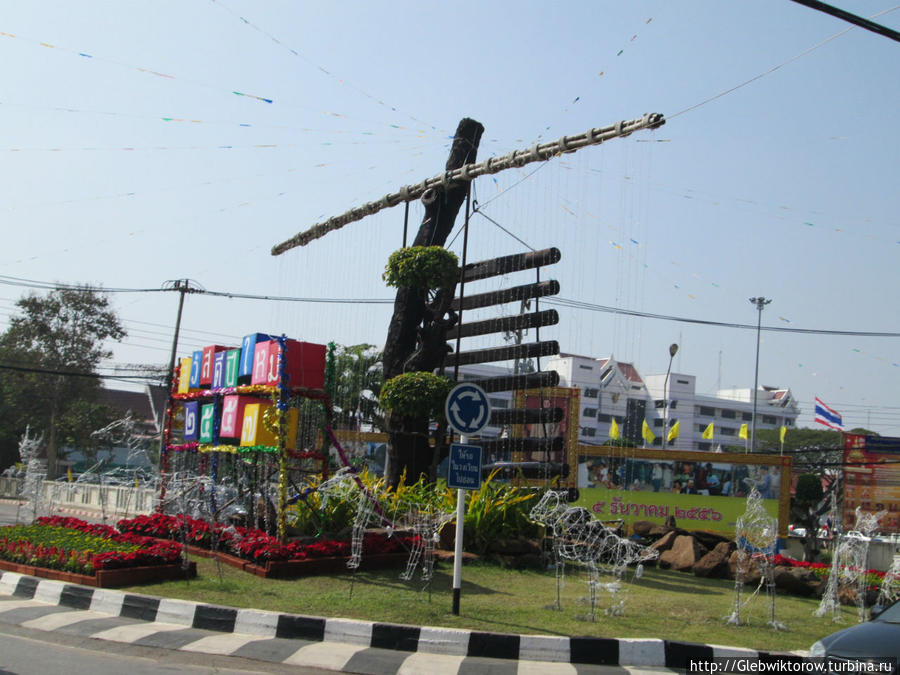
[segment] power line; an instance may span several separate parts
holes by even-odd
[[[669,116],[669,120],[700,107],[729,94],[766,76],[821,47],[828,43],[852,30],[852,27],[848,27],[792,57],[747,80],[736,85],[728,89],[692,105]],[[895,6],[873,15],[876,17],[892,12],[900,8],[900,6]]]
[[[544,301],[557,306],[645,318],[719,327],[756,330],[756,325],[715,321],[638,311],[557,297]],[[224,291],[196,290],[192,294],[236,299],[333,304],[394,304],[394,298],[360,298],[306,297],[261,295]],[[126,288],[109,289],[85,285],[63,284],[21,279],[0,275],[0,283],[26,286],[33,284],[45,290],[69,289],[74,290],[90,290],[103,293],[108,292],[172,292],[177,289],[165,288],[152,289]],[[762,326],[761,330],[772,332],[859,337],[900,337],[900,332],[878,331],[850,331],[771,326]]]
[[[791,0],[794,2],[831,15],[855,25],[876,33],[893,40],[900,42],[900,33],[887,27],[841,9],[817,0]]]
[[[556,297],[543,301],[548,304],[577,309],[626,315],[641,318],[646,318],[721,327],[756,330],[758,326],[746,324],[722,322],[659,314],[606,306],[587,302]],[[775,332],[862,337],[900,337],[900,332],[848,331],[769,326],[762,326],[761,330]]]
[[[82,377],[96,379],[142,380],[145,381],[155,381],[153,377],[136,375],[132,376],[124,375],[105,375],[97,373],[81,371],[66,371],[28,367],[16,366],[4,363],[0,363],[0,369],[27,373],[53,375],[72,377]]]

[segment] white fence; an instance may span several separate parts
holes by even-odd
[[[156,505],[157,492],[156,488],[59,481],[43,481],[40,486],[41,496],[41,503],[43,510],[53,514],[74,511],[85,513],[94,513],[98,516],[105,515],[110,518],[119,518],[151,513]],[[25,500],[27,496],[22,494],[23,478],[0,477],[0,498]]]

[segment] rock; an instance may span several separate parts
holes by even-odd
[[[649,531],[647,535],[649,537],[661,537],[670,532],[674,530],[664,525],[654,525]]]
[[[753,559],[748,559],[746,563],[746,570],[743,577],[743,582],[748,585],[755,585],[759,583],[761,576],[757,563]],[[728,569],[729,578],[736,579],[738,563],[739,552],[735,549],[728,558]]]
[[[809,570],[797,567],[781,566],[776,566],[774,573],[774,577],[776,588],[780,589],[792,594],[803,596],[811,596],[815,594],[816,587],[818,580]]]
[[[690,571],[698,560],[707,554],[708,550],[693,537],[689,535],[682,535],[676,537],[674,542],[671,548],[661,554],[659,565],[662,568],[668,567],[674,570],[681,571]]]
[[[732,550],[733,543],[727,541],[723,541],[718,544],[710,551],[695,563],[692,569],[695,576],[710,578],[726,578],[728,575],[728,560]]]
[[[523,537],[520,537],[512,539],[494,542],[488,545],[488,552],[505,556],[528,555],[536,555],[540,556],[542,552],[540,544]]]
[[[732,542],[732,540],[724,535],[708,532],[695,531],[691,533],[698,542],[708,549],[713,550],[719,543],[726,542]]]
[[[651,545],[652,548],[662,553],[663,552],[669,550],[672,546],[675,540],[679,535],[674,531],[670,531]]]
[[[648,536],[653,528],[657,527],[654,523],[647,521],[637,521],[633,523],[632,528],[633,533],[642,536]]]

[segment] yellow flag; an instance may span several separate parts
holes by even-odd
[[[680,431],[679,424],[681,423],[677,420],[671,427],[668,433],[667,438],[667,442],[672,442],[678,438]]]
[[[72,475],[71,467],[69,467],[67,471],[67,476],[68,482],[72,482],[73,478]]]
[[[652,444],[655,439],[655,436],[651,430],[646,420],[644,420],[642,426],[642,437],[648,444]]]
[[[708,440],[712,440],[714,436],[714,423],[710,422],[709,424],[703,432],[701,438]]]
[[[785,438],[787,429],[785,426],[781,426],[780,429],[780,443],[784,443]]]
[[[613,440],[617,440],[621,437],[619,428],[615,418],[611,418],[611,422],[609,430],[609,438]]]
[[[746,440],[749,438],[749,433],[748,426],[746,423],[741,425],[739,432],[739,438]]]

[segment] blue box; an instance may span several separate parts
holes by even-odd
[[[227,351],[221,351],[216,353],[215,354],[213,360],[213,369],[212,382],[211,387],[214,389],[225,387],[226,361]]]
[[[244,381],[249,381],[253,373],[255,348],[258,343],[269,341],[272,337],[268,334],[254,333],[243,337],[242,343],[240,367],[238,373],[239,380]]]
[[[189,383],[189,387],[192,389],[200,389],[201,363],[203,354],[202,350],[193,351],[191,363],[191,371]]]
[[[185,414],[184,427],[184,442],[196,442],[199,437],[199,402],[186,402],[184,405]]]

